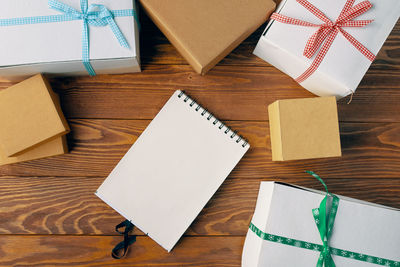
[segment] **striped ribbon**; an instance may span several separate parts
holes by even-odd
[[[329,192],[327,187],[323,180],[318,175],[310,171],[306,171],[311,175],[321,182],[325,188],[326,194],[324,198],[321,202],[319,208],[313,209],[312,212],[314,219],[319,231],[322,242],[322,245],[281,236],[263,232],[251,222],[249,229],[259,237],[264,240],[285,245],[311,250],[320,252],[317,264],[317,267],[336,267],[331,255],[334,255],[351,259],[375,264],[385,266],[400,267],[400,262],[350,251],[331,247],[329,245],[329,241],[332,234],[335,219],[339,204],[339,198]],[[332,203],[330,208],[327,203],[328,198],[332,198]]]
[[[317,54],[310,67],[301,75],[295,79],[299,83],[301,83],[310,77],[319,67],[334,41],[339,32],[363,55],[372,62],[375,58],[375,55],[371,52],[362,44],[346,31],[342,28],[349,27],[354,27],[358,28],[365,27],[374,21],[372,20],[352,20],[365,13],[372,8],[372,4],[367,0],[364,1],[354,6],[355,0],[348,0],[336,21],[331,21],[326,15],[307,0],[295,0],[318,18],[324,22],[323,24],[316,24],[285,16],[278,13],[273,13],[271,19],[282,23],[307,27],[318,27],[318,30],[311,36],[307,42],[303,55],[310,59],[316,54]]]
[[[88,0],[80,0],[81,12],[57,0],[49,0],[48,3],[49,7],[65,14],[61,15],[40,16],[5,19],[0,19],[0,27],[13,26],[32,24],[53,23],[79,20],[83,20],[82,43],[82,62],[90,76],[95,76],[96,74],[90,62],[90,55],[89,26],[101,27],[110,26],[111,30],[121,46],[125,48],[129,49],[129,45],[123,34],[114,20],[115,17],[126,17],[133,16],[138,24],[138,19],[135,10],[131,9],[117,10],[109,10],[106,6],[97,4],[88,5]]]

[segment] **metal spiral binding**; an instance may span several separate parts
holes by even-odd
[[[214,118],[213,125],[217,126],[218,122],[219,124],[218,128],[221,130],[225,127],[224,133],[227,135],[231,132],[230,138],[232,139],[236,138],[235,142],[239,144],[242,140],[242,146],[243,148],[247,146],[248,142],[248,141],[241,136],[237,134],[237,132],[233,130],[220,121],[215,117],[209,111],[202,107],[193,99],[182,91],[180,91],[179,95],[178,93],[178,98],[180,98],[184,97],[183,100],[185,103],[189,103],[189,107],[194,107],[196,104],[195,110],[196,112],[200,111],[201,108],[202,110],[200,114],[200,115],[204,117],[208,112],[208,116],[206,116],[206,118],[209,122],[213,118]]]

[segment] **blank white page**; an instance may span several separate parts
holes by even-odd
[[[100,187],[95,194],[167,250],[170,251],[250,147],[246,141],[233,132],[181,91],[176,91]]]

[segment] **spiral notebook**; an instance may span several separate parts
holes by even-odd
[[[100,187],[96,193],[97,196],[168,251],[172,249],[203,208],[244,155],[250,146],[248,142],[202,107],[182,91],[176,91]]]

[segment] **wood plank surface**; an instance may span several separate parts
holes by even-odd
[[[169,254],[148,237],[138,237],[137,242],[133,245],[125,259],[117,261],[112,258],[110,253],[115,244],[121,241],[121,237],[105,236],[6,236],[1,237],[0,248],[0,266],[4,267],[15,266],[25,267],[82,266],[158,266],[168,266],[219,267],[240,266],[241,254],[244,240],[243,236],[238,237],[234,236],[226,237],[190,237],[181,240],[176,248]]]
[[[123,75],[101,75],[96,77],[58,78],[52,80],[53,89],[60,94],[65,115],[69,118],[151,119],[152,119],[174,90],[185,90],[216,113],[223,120],[267,120],[266,106],[278,99],[309,97],[313,96],[297,84],[289,77],[261,60],[251,53],[261,33],[262,27],[232,53],[205,76],[196,75],[171,45],[151,23],[146,23],[150,29],[146,30],[142,39],[143,47],[154,50],[150,51],[146,49],[141,53],[144,57],[144,71],[140,73]],[[400,101],[400,23],[398,23],[386,43],[359,86],[351,104],[347,105],[348,98],[339,102],[340,121],[385,122],[400,122],[400,112],[393,112]],[[0,88],[6,88],[14,83],[0,81]],[[156,43],[162,43],[162,47],[157,47]],[[162,40],[155,41],[154,38]]]
[[[343,157],[283,162],[272,162],[269,135],[268,122],[240,121],[227,121],[227,125],[236,130],[249,141],[252,147],[232,173],[231,177],[251,178],[296,177],[299,171],[312,170],[322,174],[327,173],[337,178],[391,178],[400,176],[400,123],[340,123]],[[0,168],[0,175],[39,176],[107,176],[150,122],[146,120],[105,120],[75,119],[69,121],[72,131],[68,141],[71,152],[66,155],[14,165],[5,166]]]
[[[73,131],[67,136],[71,152],[67,155],[0,167],[0,266],[219,266],[239,266],[245,234],[254,210],[260,182],[276,180],[316,189],[322,189],[318,182],[303,172],[312,169],[323,177],[331,192],[400,209],[400,21],[396,26],[358,88],[351,104],[347,104],[348,98],[340,100],[338,105],[343,156],[338,158],[280,162],[272,162],[269,135],[267,105],[279,99],[313,97],[288,76],[251,54],[265,26],[261,27],[205,76],[198,76],[142,11],[141,55],[143,64],[143,73],[120,75],[102,75],[94,77],[51,77],[51,84],[60,97],[63,110]],[[188,230],[170,255],[136,228],[137,241],[125,259],[116,261],[111,258],[110,251],[123,238],[114,232],[114,228],[123,218],[95,196],[94,192],[154,117],[173,92],[178,89],[184,90],[218,117],[249,140],[252,147]],[[0,90],[16,83],[0,79]]]
[[[58,79],[53,80],[53,88],[59,93],[62,100],[63,110],[68,118],[99,118],[122,119],[152,119],[175,90],[184,90],[199,102],[215,113],[222,120],[268,120],[267,106],[278,99],[313,97],[313,95],[299,86],[289,77],[272,67],[218,66],[210,73],[203,77],[193,73],[190,66],[182,65],[172,65],[168,66],[151,66],[144,73],[129,75],[99,76],[95,78],[86,77]],[[358,122],[400,122],[400,112],[394,113],[400,101],[400,70],[388,70],[384,72],[376,70],[370,70],[362,82],[351,104],[347,106],[348,98],[342,100],[339,104],[339,117],[341,121]]]
[[[0,203],[4,203],[0,209],[0,234],[38,234],[45,235],[49,234],[66,235],[115,235],[114,226],[124,219],[120,215],[94,195],[94,193],[105,177],[0,177]],[[295,178],[288,178],[284,177],[267,179],[255,178],[250,179],[230,178],[223,184],[186,233],[187,236],[207,235],[220,236],[227,236],[231,235],[240,236],[245,235],[254,210],[259,188],[260,181],[273,180],[316,189],[323,190],[322,185],[303,172],[299,172]],[[324,179],[332,193],[338,194],[393,207],[400,208],[400,184],[397,179],[338,179],[326,174]],[[135,230],[134,234],[143,235],[141,231]]]

